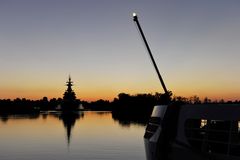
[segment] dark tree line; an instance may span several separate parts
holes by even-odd
[[[112,103],[112,115],[114,119],[118,120],[121,124],[126,125],[128,125],[133,122],[134,123],[146,124],[152,112],[154,106],[157,105],[163,105],[168,103],[189,104],[215,104],[219,103],[224,104],[231,104],[235,103],[240,104],[240,101],[236,100],[237,101],[224,101],[223,99],[218,101],[216,100],[212,101],[212,100],[206,97],[202,100],[197,96],[193,96],[188,98],[179,96],[172,96],[171,92],[170,91],[169,95],[161,94],[162,93],[148,94],[141,94],[131,95],[123,93],[120,93],[117,99],[116,97]]]
[[[116,120],[117,120],[123,125],[129,125],[129,124],[134,122],[135,123],[145,124],[147,121],[151,113],[154,106],[157,105],[161,95],[157,94],[154,95],[150,94],[143,94],[131,95],[123,93],[120,93],[117,99],[116,97],[112,103],[114,107],[113,106],[112,117]]]
[[[185,104],[239,104],[240,102],[240,100],[230,101],[231,100],[225,101],[224,99],[216,100],[211,100],[210,98],[206,97],[202,100],[199,100],[201,99],[197,96],[196,95],[192,96],[188,98],[179,96],[175,96],[172,98],[172,102],[183,102]]]
[[[148,116],[151,114],[153,106],[161,104],[166,104],[167,101],[176,102],[180,102],[184,104],[199,104],[222,103],[229,103],[227,104],[236,103],[240,103],[239,100],[234,101],[214,100],[214,101],[206,97],[202,100],[197,96],[193,96],[188,98],[179,96],[172,96],[170,92],[170,100],[166,99],[165,94],[158,93],[152,94],[141,94],[131,95],[124,93],[120,93],[117,98],[112,101],[103,100],[101,99],[93,102],[81,101],[81,104],[84,106],[85,110],[108,111],[113,111],[114,115],[115,113],[123,115],[133,115],[140,116],[144,115]],[[13,100],[7,99],[0,99],[0,113],[16,112],[17,113],[36,112],[50,110],[57,110],[59,106],[63,103],[63,98],[53,98],[49,100],[46,96],[39,100],[33,100],[22,98],[23,99],[17,98]],[[80,104],[80,100],[76,100],[79,102]]]
[[[117,121],[124,126],[128,126],[132,123],[141,124],[146,124],[152,112],[153,107],[156,105],[162,105],[170,103],[191,104],[195,104],[226,103],[230,104],[235,103],[240,104],[240,100],[232,101],[224,101],[223,99],[218,101],[214,101],[206,97],[202,100],[197,96],[193,96],[188,98],[179,96],[174,96],[170,93],[167,95],[159,93],[151,94],[140,94],[132,95],[124,93],[121,93],[112,101],[103,100],[101,99],[93,102],[81,101],[78,98],[77,101],[82,104],[85,110],[102,111],[112,111],[112,115],[113,119]],[[8,99],[4,99],[0,100],[0,115],[17,114],[25,114],[32,113],[39,114],[40,111],[58,110],[60,105],[63,104],[63,98],[57,98],[59,99],[54,98],[49,100],[46,96],[39,100],[31,100],[23,98],[22,99],[18,98],[13,100]]]
[[[48,100],[48,98],[46,97],[41,98],[43,99],[37,100],[33,100],[22,98],[23,99],[17,98],[13,100],[8,99],[4,99],[0,100],[0,113],[26,113],[39,112],[40,110],[44,111],[49,110],[54,110],[56,109],[58,105],[62,103],[62,99],[60,98],[57,99],[55,98]]]

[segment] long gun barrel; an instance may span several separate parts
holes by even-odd
[[[159,78],[161,84],[166,95],[168,94],[168,90],[167,89],[160,73],[154,59],[149,46],[146,39],[142,29],[138,20],[138,18],[136,14],[137,13],[133,13],[133,20],[136,24],[138,28],[143,40],[145,44],[150,57],[156,71]]]

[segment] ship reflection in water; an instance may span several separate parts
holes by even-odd
[[[66,130],[67,135],[66,133],[68,144],[68,145],[70,144],[71,134],[71,132],[75,124],[76,120],[82,118],[84,116],[84,112],[70,112],[64,113],[64,112],[59,115],[59,119],[62,120],[63,123]]]
[[[84,112],[82,111],[71,111],[65,112],[67,111],[61,112],[63,111],[58,112],[54,111],[52,112],[41,112],[41,114],[37,114],[29,115],[30,114],[22,115],[13,115],[9,117],[7,116],[6,115],[1,117],[1,119],[3,122],[7,122],[9,118],[12,119],[12,118],[21,119],[39,119],[40,115],[44,118],[42,119],[46,119],[49,117],[54,117],[62,121],[64,127],[66,132],[66,137],[68,145],[70,145],[71,139],[71,134],[77,120],[79,120],[84,117]]]

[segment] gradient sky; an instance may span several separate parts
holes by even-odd
[[[216,99],[240,99],[240,31],[240,1],[236,0],[155,0],[27,0],[0,0],[0,98],[9,98],[24,97],[38,100],[44,96],[53,97],[61,97],[66,88],[64,85],[70,73],[75,84],[74,89],[78,98],[85,100],[107,99],[112,100],[120,91],[132,94],[139,93],[148,93],[163,92],[158,79],[136,27],[132,20],[132,12],[137,12],[143,29],[166,85],[174,94],[188,97],[194,95]]]

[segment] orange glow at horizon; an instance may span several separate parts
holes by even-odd
[[[92,77],[86,77],[85,79],[76,76],[72,77],[74,84],[73,89],[75,92],[78,99],[85,101],[95,101],[100,99],[107,100],[111,101],[118,96],[119,93],[126,93],[132,95],[144,93],[148,93],[155,94],[155,92],[163,93],[162,87],[160,85],[158,80],[153,73],[141,73],[140,75],[136,75],[136,77],[120,78],[109,77],[107,80],[100,76],[97,80]],[[166,85],[168,90],[172,91],[173,95],[185,97],[189,98],[190,97],[196,95],[203,99],[206,97],[210,98],[212,100],[240,100],[240,86],[230,85],[233,83],[237,84],[238,80],[230,80],[225,80],[221,77],[219,77],[217,82],[208,79],[204,79],[193,73],[189,74],[192,75],[190,80],[183,76],[177,75],[176,76],[174,71],[173,75],[167,75],[165,79]],[[1,86],[0,99],[9,99],[24,98],[28,99],[37,100],[41,99],[46,96],[50,99],[53,98],[62,98],[63,94],[67,87],[65,85],[66,77],[60,77],[56,79],[51,78],[40,81],[32,77],[31,79],[20,79],[16,80],[13,78],[8,81],[3,82],[6,86]],[[206,74],[205,77],[212,77],[211,75]],[[174,77],[180,77],[177,79]],[[146,77],[145,79],[142,77]]]
[[[122,90],[117,89],[115,90],[107,89],[103,89],[99,88],[98,90],[91,89],[87,90],[82,90],[78,89],[78,90],[74,88],[77,98],[84,101],[95,101],[100,99],[107,100],[111,101],[118,96],[119,93],[124,93],[132,95],[146,93],[148,93],[155,94],[156,92],[163,93],[158,85],[155,90],[153,86],[152,88],[134,89],[131,90],[127,88],[123,88]],[[210,91],[204,88],[200,89],[195,87],[195,89],[191,89],[182,87],[178,87],[174,86],[171,88],[177,88],[174,90],[172,90],[174,96],[180,96],[189,98],[190,97],[195,95],[200,97],[200,99],[204,99],[206,97],[210,98],[212,100],[218,100],[222,99],[227,100],[239,100],[240,91],[239,90],[213,89]],[[9,99],[24,98],[34,100],[38,100],[44,98],[42,97],[47,97],[48,99],[57,98],[63,98],[64,88],[60,89],[55,89],[50,89],[9,89],[11,90],[5,89],[1,89],[2,91],[0,94],[0,99]]]

